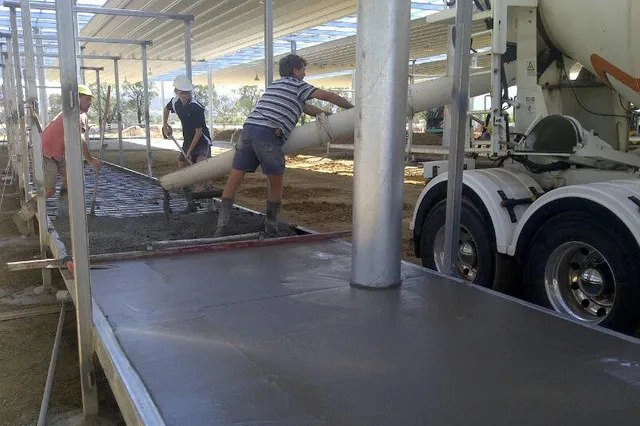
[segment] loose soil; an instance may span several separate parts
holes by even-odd
[[[57,326],[59,312],[50,314],[0,321],[0,339],[2,343],[0,353],[0,426],[30,426],[36,424]],[[42,284],[41,272],[37,270],[14,272],[7,271],[5,262],[32,259],[39,254],[38,237],[21,237],[10,217],[20,207],[18,186],[0,184],[0,194],[4,190],[0,207],[0,314],[7,315],[26,309],[40,307],[59,308],[60,304],[51,293],[36,296],[33,288]],[[68,418],[70,413],[80,413],[82,408],[79,379],[75,314],[72,305],[68,303],[63,331],[61,345],[49,408],[48,424],[70,424],[66,422],[60,423],[55,419]],[[104,424],[124,425],[104,374],[98,371],[97,380],[101,419],[105,420]],[[56,289],[64,289],[62,278],[57,271],[52,271],[53,284]],[[7,153],[5,148],[0,148],[0,164],[7,165]]]

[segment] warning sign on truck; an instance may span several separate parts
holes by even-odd
[[[526,61],[527,73],[527,75],[535,75],[536,73],[536,66],[535,61]]]

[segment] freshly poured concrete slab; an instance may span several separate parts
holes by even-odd
[[[349,287],[350,246],[339,242],[322,242],[113,263],[110,269],[92,270],[92,296],[105,315],[123,349],[158,408],[167,425],[543,425],[640,425],[640,345],[633,339],[579,325],[551,314],[490,292],[447,279],[413,265],[403,264],[403,286],[388,290],[368,290]]]

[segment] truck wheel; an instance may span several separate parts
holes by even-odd
[[[570,211],[558,214],[543,224],[533,238],[525,264],[525,294],[530,301],[553,309],[572,318],[591,324],[597,324],[626,333],[632,333],[637,330],[640,320],[640,299],[637,248],[635,242],[631,241],[609,220],[596,218],[587,213]]]
[[[491,232],[492,228],[491,222],[469,199],[463,198],[462,202],[460,236],[456,263],[459,276],[478,285],[492,288],[495,262],[495,243]],[[446,199],[436,204],[423,223],[420,240],[421,248],[421,257],[423,266],[439,271],[443,271],[446,210]]]

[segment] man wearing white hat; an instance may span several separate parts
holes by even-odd
[[[204,106],[197,101],[193,96],[193,86],[186,76],[181,75],[174,78],[175,97],[170,100],[165,107],[163,113],[163,136],[167,138],[171,137],[172,129],[168,124],[168,118],[170,113],[177,114],[182,124],[183,140],[183,150],[188,156],[192,164],[210,157],[210,147],[212,143],[211,137],[205,121],[205,111]],[[180,166],[187,166],[187,161],[181,153],[179,160]]]

